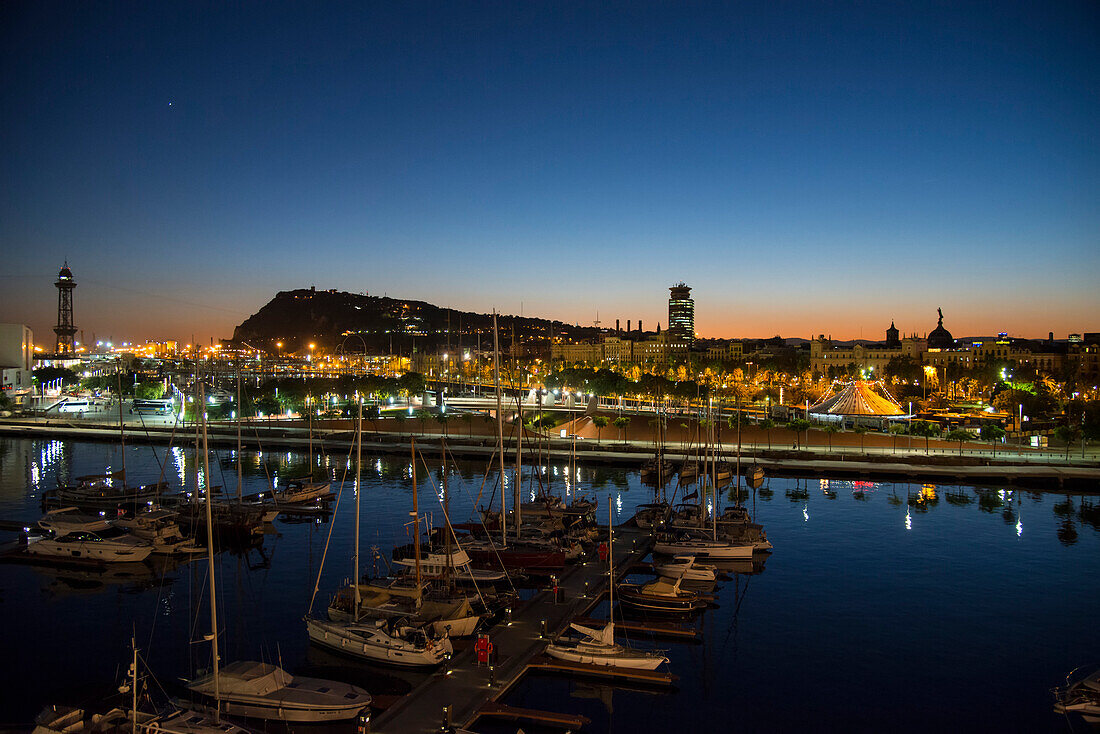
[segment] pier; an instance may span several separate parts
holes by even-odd
[[[542,652],[548,640],[543,630],[551,637],[561,632],[575,619],[588,613],[603,597],[608,578],[607,565],[595,558],[570,568],[558,582],[564,596],[559,604],[550,589],[540,592],[517,608],[488,633],[496,654],[493,666],[479,665],[473,649],[457,654],[445,667],[371,722],[371,731],[394,734],[425,734],[438,731],[446,717],[454,726],[468,726],[482,715],[504,716],[516,713],[495,703],[529,670],[551,667]],[[616,580],[625,574],[652,549],[651,537],[638,529],[617,528],[613,545]],[[666,685],[672,680],[667,674],[658,673],[646,682]],[[530,714],[555,715],[544,712],[524,712],[526,720],[538,720]],[[607,675],[608,671],[574,671]]]

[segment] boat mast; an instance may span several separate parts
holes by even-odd
[[[199,398],[197,409],[201,411],[202,418],[201,429],[203,457],[204,485],[206,500],[205,506],[206,516],[208,569],[210,590],[210,601],[213,674],[215,709],[214,714],[216,722],[220,723],[220,683],[216,589],[214,567],[214,529],[212,517],[212,490],[210,484],[208,442],[204,391],[203,382],[199,381]]]
[[[313,452],[312,425],[311,394],[307,393],[305,404],[306,408],[308,425],[309,457],[309,481],[312,482],[314,474]]]
[[[117,373],[117,377],[119,397],[119,422],[121,451],[122,473],[123,490],[125,490],[126,480],[126,461],[124,435],[124,422],[122,408],[122,402],[121,361]]]
[[[362,420],[362,397],[359,395],[358,417],[357,424],[355,500],[355,523],[354,527],[355,535],[353,570],[354,606],[353,620],[358,622],[361,599],[359,583],[360,577],[359,563],[360,549],[360,524],[361,466]]]
[[[241,384],[240,363],[238,358],[237,371],[237,426],[237,454],[236,458],[237,478],[237,496],[238,504],[241,504],[243,500],[242,495],[243,487],[242,474],[242,458],[241,453],[242,449],[241,430],[242,413],[241,396]]]
[[[416,468],[415,438],[413,437],[411,441],[412,474],[413,490],[413,508],[412,515],[414,530],[413,539],[417,596],[418,605],[421,597],[421,560],[419,536],[418,493],[418,486]]]
[[[515,522],[515,536],[518,541],[521,535],[522,509],[522,445],[524,438],[524,427],[522,405],[523,382],[519,379],[518,360],[515,337],[515,323],[513,318],[511,334],[510,350],[512,354],[512,373],[518,381],[518,388],[516,397],[517,421],[516,473],[514,487],[513,510]]]
[[[499,371],[499,335],[496,312],[494,308],[493,318],[494,338],[494,380],[495,386],[498,432],[499,471],[501,496],[501,528],[503,545],[507,547],[507,533],[504,479],[505,477],[503,435],[503,423],[500,376]]]
[[[614,625],[614,586],[613,541],[611,496],[609,493],[607,503],[608,507],[609,527],[608,559],[609,565],[609,626],[613,631]]]
[[[137,671],[138,661],[138,656],[136,646],[136,637],[133,631],[131,641],[133,654],[130,673],[131,673],[132,699],[132,733],[137,734],[138,730],[137,725],[137,717],[138,695],[137,691],[138,679]]]
[[[718,447],[715,441],[714,420],[714,413],[712,399],[708,403],[708,410],[710,414],[709,429],[709,442],[711,445],[711,475],[712,497],[712,506],[711,510],[713,527],[712,531],[714,540],[717,540],[718,493],[717,480],[717,462],[716,458],[718,451]]]
[[[737,412],[737,441],[736,464],[736,490],[737,504],[740,505],[741,453],[741,422],[742,418],[740,406],[740,390],[737,396],[737,402],[736,406]]]
[[[452,553],[452,542],[449,515],[449,495],[447,477],[447,456],[445,438],[441,436],[442,480],[445,526],[445,548],[446,562],[444,568],[444,583],[449,589],[452,585],[452,575],[454,571],[454,563]]]

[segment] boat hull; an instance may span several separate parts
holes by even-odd
[[[432,667],[442,663],[453,650],[449,640],[445,639],[435,641],[425,648],[418,649],[398,639],[393,645],[381,640],[368,640],[352,632],[353,628],[346,624],[310,619],[306,621],[309,639],[316,644],[355,658],[408,667]]]

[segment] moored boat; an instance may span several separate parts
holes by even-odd
[[[366,690],[342,682],[293,676],[274,664],[251,661],[237,661],[221,668],[216,687],[213,673],[187,682],[187,688],[203,698],[220,702],[221,710],[228,714],[245,717],[292,722],[318,723],[353,719],[371,704],[371,696]]]

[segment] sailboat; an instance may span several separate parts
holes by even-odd
[[[201,700],[212,703],[215,721],[220,721],[221,712],[254,718],[295,722],[321,722],[345,720],[354,718],[371,705],[371,695],[365,690],[349,684],[321,679],[292,676],[280,667],[272,664],[252,661],[238,661],[222,668],[219,656],[216,587],[216,577],[214,571],[214,540],[212,536],[207,542],[208,579],[210,594],[212,669],[209,674],[186,682],[186,687]],[[202,446],[205,478],[210,476],[205,413],[202,422]],[[212,527],[212,490],[206,485],[206,525]],[[204,405],[201,381],[199,387],[199,405]]]
[[[569,627],[583,636],[579,639],[560,637],[547,645],[546,652],[552,657],[563,660],[607,667],[652,670],[670,661],[667,657],[655,651],[636,650],[616,643],[614,639],[614,622],[612,617],[603,628],[598,630],[573,623]],[[608,504],[609,533],[608,554],[608,575],[611,615],[614,615],[614,598],[613,527],[610,497]]]
[[[273,496],[278,503],[287,504],[300,504],[316,500],[331,494],[331,483],[327,481],[315,481],[313,475],[314,466],[313,451],[312,418],[312,411],[309,406],[309,401],[307,397],[306,408],[309,425],[309,473],[304,477],[290,479],[284,488],[273,490]]]
[[[328,607],[328,618],[334,622],[353,622],[364,619],[406,619],[414,623],[429,623],[432,632],[439,636],[460,637],[473,635],[483,617],[474,609],[471,597],[451,594],[436,594],[424,584],[418,573],[411,586],[400,579],[387,584],[362,583],[357,574],[350,587],[337,593]],[[419,570],[419,518],[415,444],[415,439],[412,445],[413,457],[412,472],[413,486],[413,524],[416,529],[414,544],[415,570]]]
[[[360,621],[361,603],[360,585],[356,583],[353,590],[354,598],[350,621],[334,621],[317,619],[308,614],[305,618],[308,635],[313,643],[360,659],[406,666],[435,666],[453,653],[453,647],[445,631],[437,636],[431,628],[423,623],[417,625],[404,618],[371,618]],[[360,400],[356,436],[355,528],[355,544],[353,558],[353,579],[359,580],[359,531],[361,487],[362,405]],[[324,568],[318,570],[318,580]]]

